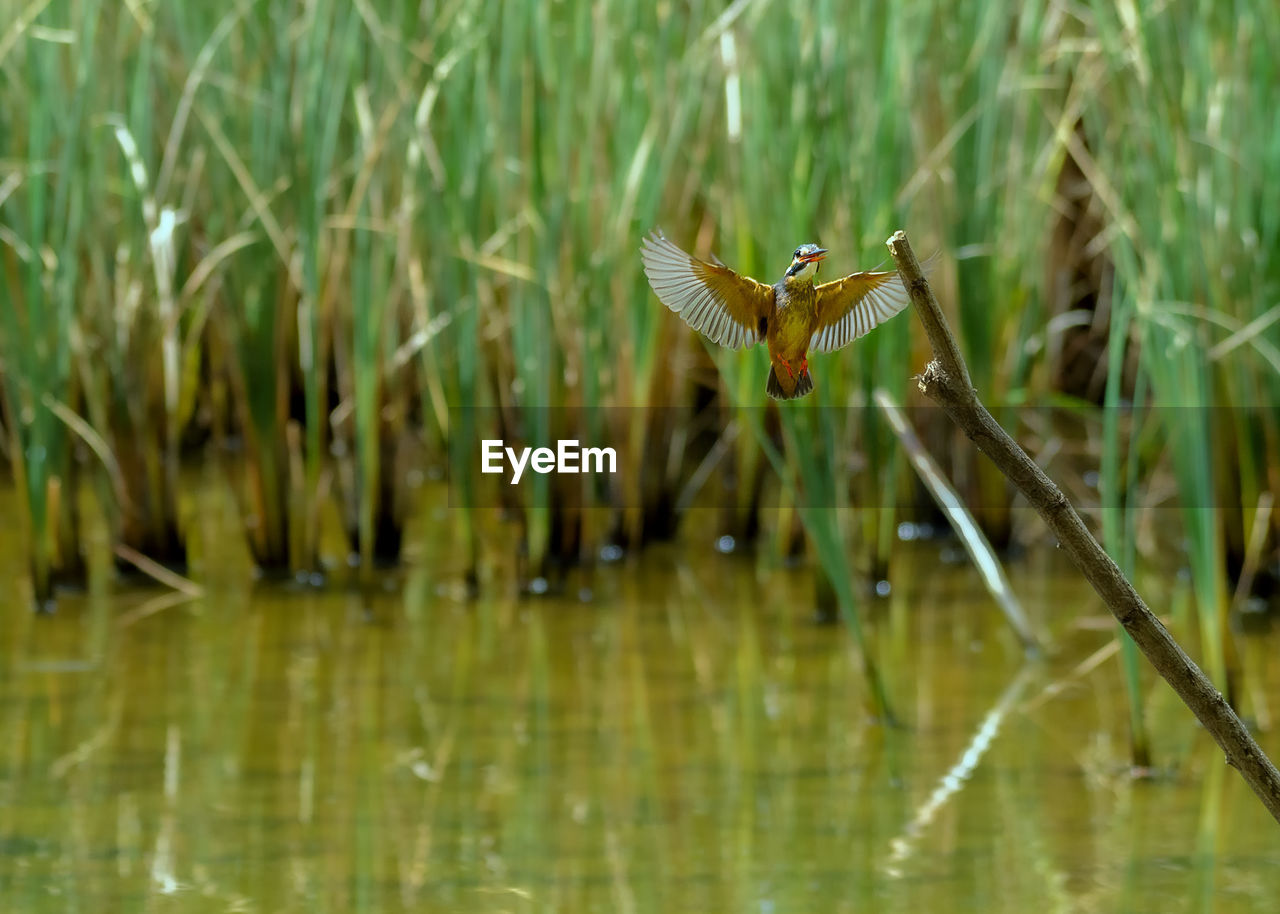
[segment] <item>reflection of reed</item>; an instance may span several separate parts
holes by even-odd
[[[375,595],[369,615],[360,596],[271,587],[209,591],[199,606],[149,615],[124,628],[110,623],[122,600],[99,594],[49,619],[11,613],[0,622],[0,654],[41,643],[24,664],[0,664],[0,722],[11,737],[0,753],[0,875],[7,899],[25,911],[73,898],[85,910],[108,910],[123,896],[153,906],[194,899],[222,909],[493,912],[700,911],[1026,910],[1050,892],[1064,910],[1129,910],[1128,900],[1213,889],[1263,911],[1280,889],[1280,873],[1259,863],[1257,845],[1272,827],[1248,792],[1199,772],[1219,762],[1210,751],[1183,752],[1181,776],[1135,785],[1123,767],[1123,699],[1116,668],[1095,655],[1061,675],[1082,687],[1039,707],[1030,688],[1011,696],[1022,655],[996,615],[974,611],[987,599],[967,566],[938,565],[934,545],[913,543],[898,555],[910,583],[894,588],[890,614],[868,613],[878,638],[896,637],[890,666],[910,727],[887,729],[861,712],[865,681],[848,631],[813,625],[790,607],[808,576],[726,556],[714,568],[661,555],[596,576],[597,603],[470,600],[443,589],[429,567],[413,572],[403,594]],[[1052,605],[1084,603],[1071,577],[1063,576],[1043,594]],[[1090,654],[1102,635],[1091,631],[1058,642]],[[886,878],[886,862],[904,841],[899,878]],[[1264,691],[1275,695],[1277,670],[1261,665]]]

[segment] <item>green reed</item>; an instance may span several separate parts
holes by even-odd
[[[75,362],[89,355],[71,333],[82,276],[83,243],[91,232],[106,189],[97,144],[105,137],[89,123],[96,86],[92,60],[75,54],[76,47],[93,43],[99,24],[98,3],[77,4],[77,18],[61,20],[62,29],[34,34],[31,13],[4,28],[11,41],[5,70],[22,74],[31,99],[57,99],[56,104],[35,104],[7,94],[0,126],[8,145],[0,185],[3,255],[0,265],[0,402],[8,437],[7,448],[20,492],[20,520],[27,533],[30,572],[37,606],[50,606],[55,577],[83,577],[71,430],[78,407]],[[51,12],[66,13],[63,3]]]
[[[1124,406],[1122,395],[1123,365],[1132,322],[1132,304],[1124,295],[1113,300],[1112,321],[1112,341],[1108,350],[1107,383],[1104,400],[1102,453],[1099,488],[1103,541],[1109,553],[1123,572],[1132,579],[1137,570],[1137,515],[1140,508],[1139,494],[1140,476],[1137,409],[1132,412],[1126,441],[1120,440]],[[1142,663],[1137,646],[1123,628],[1117,625],[1116,636],[1120,643],[1121,661],[1129,709],[1131,761],[1135,768],[1148,768],[1153,764],[1140,675]],[[1145,385],[1140,378],[1135,399],[1141,401]]]
[[[353,86],[358,137],[352,164],[358,165],[343,218],[354,226],[348,253],[352,301],[362,303],[359,308],[333,308],[337,386],[353,422],[334,422],[333,437],[343,441],[355,465],[341,475],[349,543],[354,544],[366,574],[375,562],[397,562],[410,506],[405,485],[405,442],[411,432],[409,423],[422,383],[409,368],[432,331],[421,251],[417,251],[413,233],[415,210],[421,203],[417,172],[423,154],[409,118],[415,99],[406,89],[419,81],[425,67],[401,48],[380,40],[375,45],[385,65],[368,73],[363,65],[356,68],[363,78]],[[370,51],[354,23],[346,24],[347,54],[358,47]]]
[[[1179,497],[1206,669],[1230,695],[1235,680],[1233,652],[1227,629],[1228,554],[1243,555],[1249,513],[1267,481],[1268,446],[1275,441],[1274,403],[1280,377],[1277,328],[1268,318],[1280,287],[1280,258],[1276,255],[1278,190],[1265,177],[1280,159],[1280,133],[1275,130],[1269,86],[1280,76],[1271,48],[1280,34],[1280,14],[1263,4],[1226,14],[1206,6],[1203,25],[1185,40],[1173,10],[1143,11],[1140,16],[1116,18],[1116,10],[1100,4],[1090,8],[1101,45],[1081,65],[1077,83],[1085,135],[1098,156],[1089,176],[1104,197],[1116,239],[1112,246],[1121,295],[1131,297],[1142,370],[1149,379]],[[1143,113],[1120,120],[1119,111]]]
[[[1005,427],[1016,426],[1016,413],[1007,406],[1022,397],[1029,380],[1028,342],[1043,328],[1043,249],[1052,212],[1050,195],[1060,158],[1053,124],[1068,77],[1057,54],[1058,42],[1071,36],[1049,7],[997,3],[954,8],[953,16],[940,17],[935,38],[940,57],[937,78],[919,98],[921,109],[931,115],[922,128],[928,132],[929,157],[949,179],[928,191],[946,224],[944,247],[956,260],[953,319],[976,388]],[[967,447],[958,449],[953,470],[997,549],[1010,545],[1012,488],[991,462]]]
[[[252,83],[248,102],[233,106],[221,95],[227,89],[206,89],[197,95],[192,133],[200,132],[201,146],[212,151],[205,180],[222,191],[203,202],[201,216],[213,237],[248,230],[255,241],[227,263],[221,277],[225,295],[212,331],[219,342],[219,362],[213,369],[225,375],[236,426],[243,431],[246,462],[239,488],[246,517],[253,520],[246,530],[253,561],[267,569],[290,568],[300,564],[291,519],[292,473],[289,428],[293,374],[291,367],[298,351],[296,306],[301,279],[289,273],[294,251],[282,227],[279,179],[289,176],[294,166],[286,154],[288,123],[278,113],[289,109],[288,73],[269,68],[244,74]],[[234,36],[268,62],[273,59],[272,42],[284,24],[247,15]],[[216,101],[203,101],[204,93],[215,94]],[[204,113],[207,104],[217,113]]]
[[[200,129],[190,143],[209,152],[205,215],[214,234],[249,230],[257,241],[229,261],[222,275],[225,296],[213,330],[225,346],[223,370],[247,449],[241,484],[249,541],[256,563],[268,570],[312,571],[318,565],[321,474],[328,443],[328,396],[336,313],[362,315],[369,303],[351,301],[355,291],[369,292],[366,276],[348,268],[353,221],[362,211],[351,178],[357,115],[350,100],[364,54],[371,55],[358,14],[342,5],[321,3],[308,7],[296,22],[281,8],[244,5],[234,11],[228,40],[213,50],[214,66],[237,76],[237,83],[202,86],[192,101]],[[354,404],[359,435],[377,435],[365,421],[367,401]],[[369,371],[369,366],[358,360],[339,363],[351,372]],[[373,270],[371,248],[364,247],[360,269]],[[300,409],[291,403],[295,390],[301,394]],[[366,454],[369,446],[356,444],[351,450]],[[378,333],[377,315],[366,326]]]

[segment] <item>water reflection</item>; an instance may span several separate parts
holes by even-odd
[[[1161,777],[1136,783],[1127,776],[1124,695],[1113,658],[1076,668],[1110,639],[1110,629],[1072,624],[1097,605],[1052,558],[1015,566],[1012,583],[1059,646],[1052,661],[1031,668],[969,568],[938,565],[936,544],[906,543],[896,563],[891,596],[869,612],[902,729],[885,730],[869,718],[854,648],[840,629],[811,626],[806,574],[757,570],[747,558],[710,555],[695,567],[661,552],[595,572],[592,599],[460,602],[430,569],[414,570],[400,591],[372,596],[226,584],[187,604],[131,616],[155,591],[69,597],[52,619],[9,610],[1,623],[0,714],[7,737],[0,752],[0,892],[10,910],[497,911],[1226,911],[1273,910],[1280,883],[1273,824],[1167,689],[1150,691]],[[1277,697],[1276,673],[1263,669],[1253,686],[1264,699]]]

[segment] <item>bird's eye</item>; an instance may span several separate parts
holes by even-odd
[[[800,248],[797,248],[793,256],[794,258],[798,259],[802,256],[801,255],[802,252]]]

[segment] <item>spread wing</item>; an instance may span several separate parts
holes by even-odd
[[[696,330],[718,344],[735,349],[753,346],[762,334],[761,324],[771,311],[774,298],[774,288],[741,275],[719,263],[708,263],[693,257],[678,248],[658,230],[642,241],[641,255],[646,275],[652,288],[664,305],[677,314]]]
[[[909,294],[897,271],[854,273],[842,279],[819,285],[816,289],[816,323],[809,349],[818,352],[828,352],[838,350],[903,310],[909,303]]]

